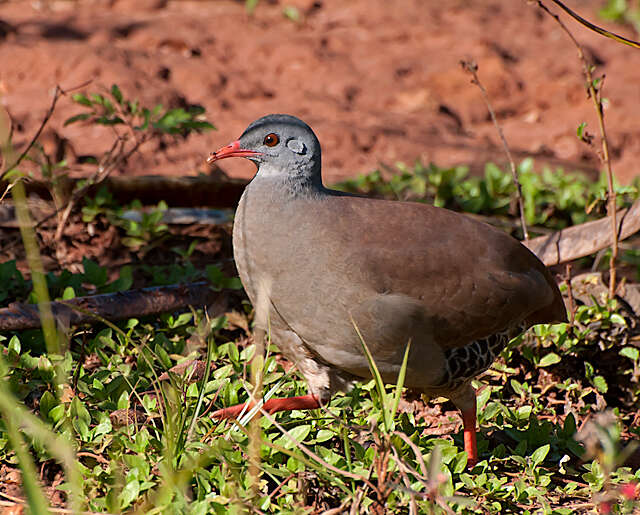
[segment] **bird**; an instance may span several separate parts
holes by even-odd
[[[268,399],[262,407],[266,412],[319,408],[327,404],[335,392],[350,390],[356,381],[372,377],[361,339],[365,342],[384,381],[394,385],[402,367],[405,350],[410,343],[404,386],[430,397],[448,397],[462,413],[463,439],[469,467],[477,463],[476,425],[477,403],[471,380],[489,367],[509,340],[535,324],[566,321],[566,308],[556,283],[545,265],[518,240],[491,226],[460,213],[423,203],[370,198],[326,188],[322,182],[320,142],[310,127],[298,117],[285,114],[270,114],[253,121],[237,140],[210,154],[208,164],[232,157],[244,157],[257,165],[256,174],[246,187],[236,210],[233,228],[233,253],[240,279],[251,302],[268,310],[267,322],[257,321],[306,379],[309,395]],[[215,411],[213,418],[236,418],[245,408],[244,403]]]

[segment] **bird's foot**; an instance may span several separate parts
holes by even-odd
[[[264,411],[270,414],[280,411],[305,410],[319,408],[321,405],[318,398],[313,394],[303,396],[280,398],[272,398],[265,402],[262,408]],[[254,405],[253,401],[249,403],[244,403],[232,406],[215,411],[212,415],[213,418],[220,419],[238,418],[243,411],[248,412]]]

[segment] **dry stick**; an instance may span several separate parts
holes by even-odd
[[[610,298],[614,298],[616,287],[616,270],[615,266],[618,253],[618,237],[616,215],[616,194],[613,184],[613,173],[611,167],[608,140],[606,134],[601,96],[602,85],[596,90],[592,73],[592,65],[586,57],[580,44],[559,17],[559,16],[553,13],[543,4],[541,0],[537,0],[537,5],[556,21],[571,40],[577,49],[579,58],[583,65],[583,71],[587,81],[587,90],[594,104],[598,121],[602,144],[602,155],[597,153],[606,168],[608,181],[608,205],[607,207],[608,215],[611,219],[611,227],[613,243],[611,247],[612,253],[609,264],[610,269],[609,288],[609,294]],[[566,8],[561,4],[560,5],[566,10]]]
[[[569,323],[571,328],[573,328],[575,323],[575,312],[576,310],[571,281],[572,281],[572,267],[570,263],[566,263],[566,272],[565,279],[567,286],[567,292],[569,307],[568,305],[569,317]]]
[[[411,487],[411,483],[407,474],[407,470],[411,470],[409,466],[403,463],[399,454],[395,448],[391,444],[391,449],[397,464],[400,473],[404,483],[406,487],[409,492],[410,499],[409,510],[410,515],[418,515],[418,509],[415,497],[416,496]]]
[[[75,298],[64,302],[55,301],[48,304],[55,318],[60,318],[70,325],[76,325],[84,323],[94,323],[104,320],[120,320],[136,316],[143,316],[172,311],[191,305],[210,304],[224,294],[224,290],[216,293],[207,282],[199,282],[156,287],[151,287],[135,290]],[[37,304],[22,304],[14,303],[8,307],[0,309],[0,332],[30,329],[41,327]]]
[[[594,253],[613,244],[612,233],[610,229],[610,217],[606,216],[600,219],[569,227],[545,236],[538,237],[523,243],[547,266],[551,266],[571,261]],[[616,213],[616,221],[618,229],[616,233],[618,240],[622,240],[640,231],[640,201],[636,201],[630,208],[621,210]]]
[[[19,165],[24,159],[33,146],[34,146],[41,134],[54,112],[57,103],[60,97],[65,95],[70,92],[85,87],[93,81],[89,80],[79,85],[67,89],[63,89],[58,85],[56,85],[53,98],[49,108],[46,113],[38,129],[24,150],[11,166],[7,167],[4,172],[0,176],[0,181],[6,173]]]
[[[640,48],[640,42],[635,41],[606,30],[594,24],[583,18],[563,4],[563,3],[558,0],[550,0],[562,9],[568,14],[584,26],[597,33],[604,36],[615,40],[619,42],[636,48]]]
[[[129,151],[124,152],[126,138],[118,135],[111,148],[103,158],[95,172],[87,181],[85,185],[73,193],[67,205],[64,210],[54,237],[55,241],[60,240],[68,219],[77,202],[81,199],[90,188],[101,182],[119,165],[127,160],[147,139],[146,137],[136,141],[133,147]],[[115,157],[111,157],[115,154]]]
[[[525,219],[521,185],[518,178],[517,170],[508,145],[502,129],[498,121],[491,104],[486,90],[480,81],[477,74],[478,68],[478,64],[472,61],[461,60],[460,63],[464,70],[473,76],[471,83],[477,86],[480,90],[483,98],[502,143],[506,155],[509,162],[514,183],[516,187],[516,196],[518,204],[521,224],[525,242],[529,237]]]

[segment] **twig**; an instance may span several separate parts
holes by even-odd
[[[464,70],[471,74],[473,78],[470,82],[477,86],[480,90],[483,98],[502,143],[506,155],[509,162],[510,167],[514,183],[516,187],[516,197],[518,204],[519,212],[523,235],[525,242],[529,237],[525,219],[521,185],[519,181],[516,167],[504,134],[493,109],[486,90],[480,81],[477,73],[478,69],[478,64],[472,61],[461,60],[460,63]]]
[[[42,132],[53,114],[57,103],[60,97],[65,95],[70,92],[85,87],[93,81],[89,80],[79,85],[68,89],[63,89],[58,85],[56,85],[53,98],[49,108],[46,113],[38,129],[24,150],[15,161],[15,162],[8,166],[0,176],[0,180],[3,179],[6,173],[18,166],[28,154],[28,153],[38,140]]]
[[[428,480],[428,471],[421,452],[419,448],[407,435],[403,433],[395,430],[393,434],[400,438],[411,448],[415,455],[420,466],[422,472],[422,476],[419,476],[416,472],[416,476],[421,479]]]
[[[599,34],[635,48],[640,48],[640,43],[606,30],[594,24],[583,18],[563,4],[563,3],[558,0],[551,0],[568,14],[580,23],[591,30]]]
[[[393,454],[396,460],[400,474],[406,487],[411,493],[409,494],[410,498],[409,513],[411,515],[418,515],[418,509],[415,497],[417,497],[412,492],[411,483],[406,472],[409,468],[408,466],[403,463],[397,451],[392,444],[391,449]]]
[[[541,0],[537,0],[537,5],[557,22],[563,30],[569,37],[577,49],[579,58],[583,65],[583,72],[587,81],[587,87],[588,93],[592,100],[596,111],[602,143],[602,155],[598,154],[606,169],[608,181],[608,215],[611,219],[612,244],[611,248],[612,252],[609,264],[610,271],[609,286],[609,297],[614,298],[616,287],[616,262],[618,254],[618,239],[616,215],[616,195],[613,183],[613,174],[611,166],[608,140],[606,134],[601,96],[603,79],[597,89],[592,73],[593,66],[586,57],[582,47],[559,17],[548,9]],[[551,0],[574,17],[577,16],[556,0]]]
[[[567,293],[569,305],[569,319],[570,327],[573,328],[575,321],[575,301],[573,293],[571,281],[572,277],[572,267],[569,262],[566,266],[566,272],[565,279],[567,286]]]
[[[61,216],[54,238],[55,242],[60,240],[68,219],[78,200],[80,200],[91,187],[105,179],[117,165],[125,161],[132,153],[123,154],[124,147],[126,140],[122,137],[118,136],[110,149],[103,157],[95,172],[80,189],[73,192]],[[138,141],[134,146],[133,150],[136,150],[140,144]],[[111,159],[115,152],[116,157]]]

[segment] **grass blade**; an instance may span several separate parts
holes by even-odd
[[[387,432],[392,431],[392,418],[391,413],[388,409],[387,394],[383,381],[378,368],[354,319],[351,317],[351,321],[360,340],[363,350],[368,361],[369,367],[374,379],[376,389],[381,400],[384,425]]]
[[[394,394],[394,399],[391,416],[393,420],[394,419],[398,409],[399,403],[401,397],[405,379],[408,360],[411,344],[411,339],[409,339],[406,347],[401,368],[399,372]]]

